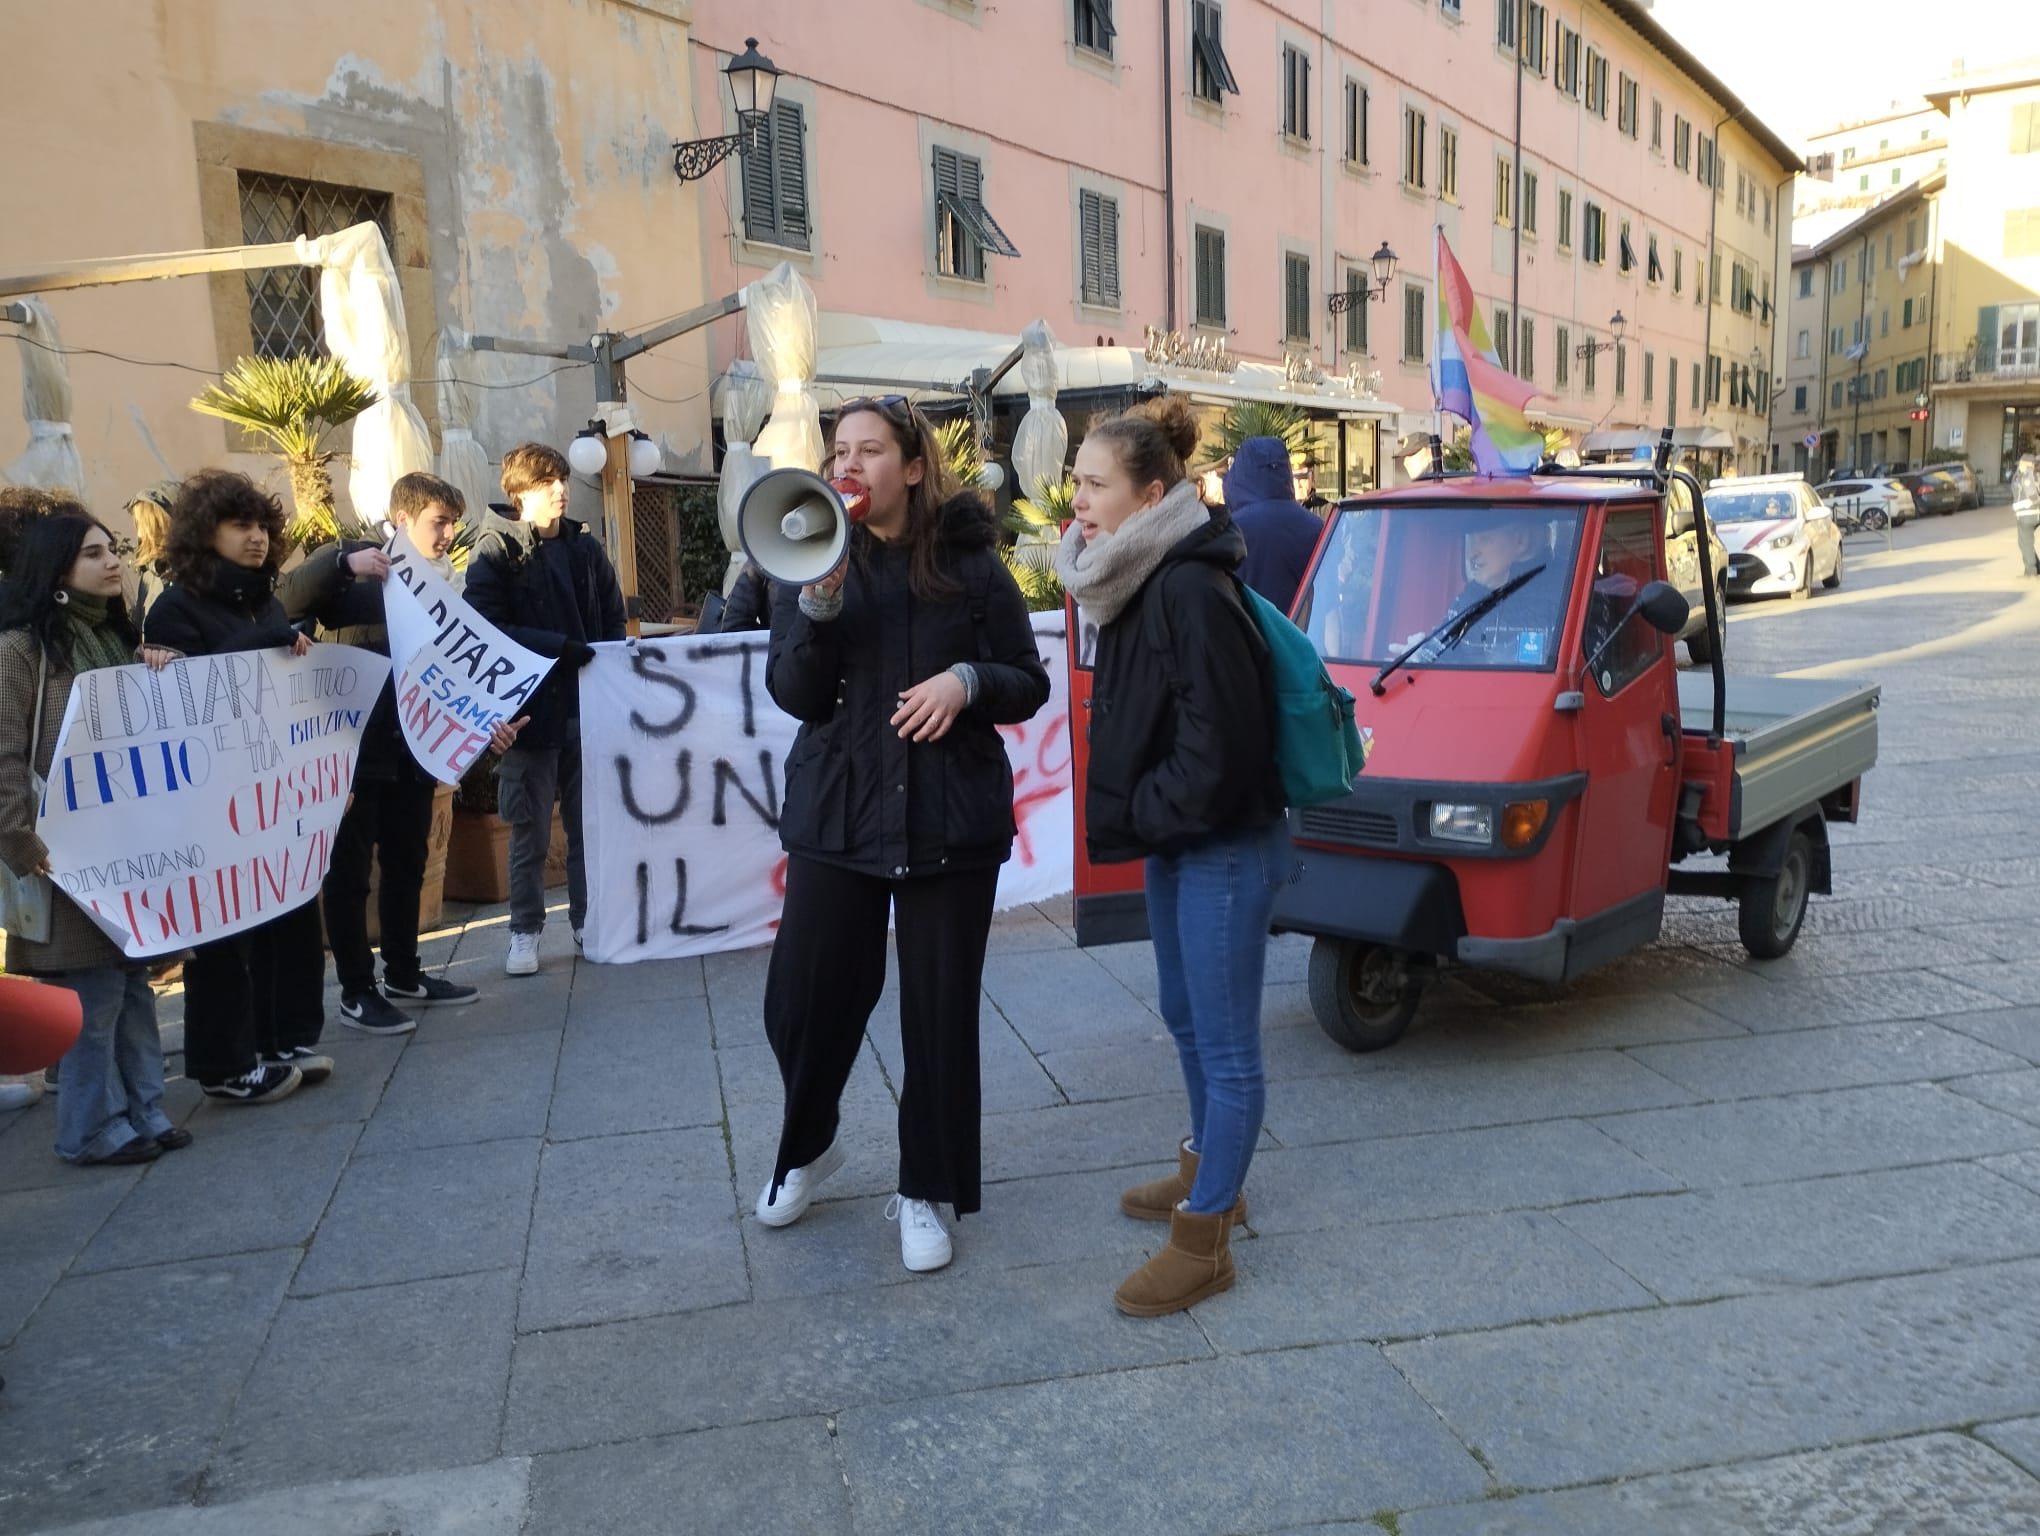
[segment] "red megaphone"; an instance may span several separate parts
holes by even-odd
[[[0,976],[0,1074],[21,1075],[40,1071],[60,1060],[75,1043],[83,1027],[80,995],[68,988],[14,976]]]

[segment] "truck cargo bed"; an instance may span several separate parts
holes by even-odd
[[[1734,789],[1729,806],[1728,831],[1732,838],[1745,837],[1841,789],[1869,770],[1876,763],[1879,686],[1855,681],[1730,675],[1726,678],[1725,745],[1734,757]],[[1690,737],[1703,737],[1710,731],[1714,703],[1713,678],[1697,669],[1678,674],[1678,690],[1684,731]]]

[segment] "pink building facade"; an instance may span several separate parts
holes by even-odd
[[[1542,390],[1544,418],[1588,450],[1622,451],[1668,422],[1711,463],[1753,470],[1763,462],[1771,382],[1782,366],[1771,308],[1789,264],[1792,153],[1631,0],[1088,0],[875,0],[821,7],[809,0],[696,0],[693,92],[705,135],[735,127],[718,72],[751,35],[783,72],[770,145],[703,182],[707,289],[723,292],[788,259],[813,283],[824,317],[824,373],[833,317],[865,317],[1000,338],[1044,318],[1064,346],[1140,347],[1146,327],[1223,340],[1241,358],[1377,379],[1385,457],[1404,433],[1430,429],[1435,320],[1432,229],[1443,227],[1508,363]],[[1371,257],[1385,244],[1400,260],[1386,293],[1335,310],[1332,295],[1368,287]]]

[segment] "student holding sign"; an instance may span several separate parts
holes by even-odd
[[[415,1029],[415,1021],[393,1002],[419,1007],[468,1004],[479,996],[478,988],[425,974],[418,955],[419,914],[436,780],[416,761],[398,725],[393,671],[364,727],[351,800],[341,822],[322,894],[326,933],[342,992],[342,1022],[369,1034],[398,1035]],[[340,541],[319,548],[284,579],[278,594],[292,622],[317,621],[319,639],[390,654],[384,595],[392,564],[383,549],[365,541]],[[434,475],[415,471],[396,480],[390,493],[388,518],[426,560],[451,574],[445,558],[461,523],[465,500],[458,489]],[[377,895],[383,975],[379,989],[365,920],[371,868],[379,856]],[[500,727],[495,746],[505,750],[516,738],[516,726]]]
[[[334,1062],[313,1050],[323,1030],[324,955],[318,904],[313,899],[258,925],[198,946],[185,965],[186,1069],[209,1098],[228,1104],[264,1104],[331,1075]],[[174,581],[152,603],[145,620],[144,641],[180,656],[201,656],[279,647],[303,656],[312,642],[294,630],[274,592],[286,526],[281,505],[245,476],[226,471],[204,470],[184,482],[173,508],[171,534],[165,557]]]
[[[476,611],[520,646],[560,661],[528,704],[530,726],[498,765],[499,812],[511,825],[509,975],[531,975],[538,971],[538,941],[545,922],[544,871],[556,795],[561,807],[568,847],[569,919],[577,948],[586,919],[587,893],[581,799],[582,768],[577,669],[593,659],[592,643],[625,639],[626,623],[621,587],[606,554],[579,522],[566,517],[568,463],[556,449],[529,442],[506,453],[500,478],[519,515],[515,521],[490,513],[474,550],[464,595]]]
[[[832,473],[868,490],[869,512],[852,536],[848,561],[834,576],[810,587],[774,586],[767,688],[780,707],[804,723],[788,759],[779,837],[787,854],[784,913],[771,956],[764,1005],[766,1031],[781,1069],[787,1103],[775,1170],[755,1209],[761,1223],[778,1228],[797,1220],[844,1158],[837,1136],[840,1098],[884,985],[888,920],[896,927],[904,1072],[899,1101],[900,1179],[887,1216],[899,1222],[903,1264],[915,1272],[949,1264],[954,1248],[937,1206],[968,1214],[981,1208],[979,992],[999,873],[1016,839],[1013,769],[996,726],[1027,721],[1049,700],[1050,686],[1022,595],[996,552],[997,523],[976,494],[954,494],[930,422],[900,396],[848,403],[837,422]]]
[[[73,678],[90,669],[125,665],[135,659],[137,638],[122,598],[122,565],[109,530],[88,516],[42,516],[26,526],[0,599],[0,859],[17,875],[49,873],[49,851],[37,834],[35,782],[51,772]],[[36,941],[16,932],[7,935],[7,970],[39,977],[77,993],[83,1016],[82,1032],[63,1060],[56,1151],[69,1163],[134,1165],[190,1144],[191,1134],[174,1126],[163,1110],[164,1064],[147,963],[133,962],[74,902],[52,892],[47,930]],[[154,651],[145,658],[158,667],[169,657]]]

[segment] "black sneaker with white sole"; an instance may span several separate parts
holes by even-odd
[[[359,994],[344,994],[340,1006],[342,1021],[346,1026],[369,1034],[390,1036],[408,1033],[416,1029],[416,1021],[393,1006],[377,991]]]
[[[381,987],[382,993],[388,998],[419,1007],[464,1005],[477,1001],[479,989],[473,986],[450,982],[437,977],[422,974],[415,983],[406,986],[385,978]]]
[[[335,1067],[333,1059],[303,1045],[265,1053],[261,1058],[265,1065],[295,1067],[299,1072],[306,1087],[324,1082],[333,1075]]]
[[[254,1104],[274,1102],[288,1096],[302,1084],[303,1077],[296,1067],[277,1064],[259,1064],[248,1072],[222,1081],[201,1083],[201,1091],[206,1097],[229,1103]]]

